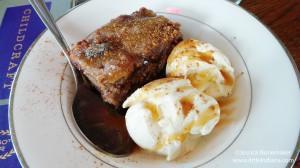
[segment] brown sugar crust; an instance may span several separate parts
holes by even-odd
[[[113,20],[99,29],[87,39],[78,42],[73,48],[70,53],[70,57],[75,67],[82,71],[101,94],[103,100],[117,107],[137,88],[152,80],[157,78],[160,73],[165,67],[167,58],[174,46],[182,40],[182,36],[179,24],[173,22],[162,16],[157,15],[153,12],[145,8],[141,8],[140,10],[129,15],[122,15]],[[96,46],[103,43],[107,44],[106,49],[100,53],[89,52]]]

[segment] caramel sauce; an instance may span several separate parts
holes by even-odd
[[[194,125],[194,121],[190,123],[184,128],[183,132],[186,134],[189,133]]]
[[[192,49],[196,49],[197,47],[195,42],[196,41],[192,39],[189,39],[181,41],[179,44],[178,43],[171,53],[171,55],[176,55],[177,53],[182,51],[183,50]]]
[[[179,45],[179,47],[190,48],[196,48],[196,45],[197,41],[193,39],[189,39],[182,41]]]
[[[157,141],[159,142],[155,145],[154,149],[150,150],[153,151],[158,151],[164,147],[164,146],[169,144],[173,141],[177,141],[182,142],[186,139],[187,135],[187,133],[183,133],[185,134],[174,134],[170,136],[165,139],[161,140],[163,141]]]
[[[174,141],[184,142],[188,135],[187,133],[182,133],[184,134],[174,134],[168,137],[162,141],[159,141],[155,146],[153,150],[154,151],[158,151],[164,147],[164,146],[169,144]]]
[[[190,123],[183,129],[183,133],[178,133],[171,135],[168,137],[158,142],[155,146],[153,150],[155,151],[159,151],[161,149],[166,145],[174,141],[184,142],[189,135],[190,130],[194,127],[197,126],[201,126],[205,125],[208,121],[212,120],[217,115],[215,112],[216,106],[211,106],[204,112],[202,114],[199,120],[196,120]],[[235,97],[230,97],[219,100],[218,102],[221,109],[221,117],[219,122],[216,126],[216,128],[220,128],[230,124],[233,120],[232,115],[234,111],[234,109],[230,107],[235,101]],[[192,104],[191,104],[193,96],[188,96],[183,98],[179,101],[181,102],[184,113],[187,114],[186,112],[190,110],[192,108]],[[146,108],[151,109],[153,119],[154,118],[159,118],[159,115],[157,107],[153,104],[149,103],[147,103]],[[185,104],[187,103],[188,105]]]
[[[213,51],[201,52],[197,51],[195,44],[193,44],[193,41],[184,41],[184,43],[183,44],[179,44],[172,52],[169,57],[167,61],[169,63],[173,62],[176,59],[184,56],[191,60],[198,60],[203,61],[209,64],[211,64],[214,62]]]
[[[157,87],[161,85],[162,84],[178,80],[178,78],[174,78],[170,77],[171,78],[164,78],[155,80],[143,86],[143,88],[145,91],[152,90],[152,89]]]
[[[234,113],[234,108],[227,107],[225,108],[221,108],[221,119],[223,116],[224,120],[226,117],[227,119],[232,116],[233,111]]]
[[[233,119],[233,115],[235,111],[235,109],[231,107],[230,107],[235,101],[236,100],[233,96],[226,98],[219,100],[218,99],[219,106],[220,104],[221,112],[220,121],[217,123],[216,128],[221,128],[227,125],[228,125],[233,122],[234,118]]]
[[[221,117],[220,121],[219,121],[215,127],[216,128],[223,128],[225,126],[230,124],[231,123],[233,122],[229,119],[225,119]]]
[[[221,108],[222,109],[224,107],[229,106],[235,102],[235,98],[233,97],[227,97],[229,98],[225,98],[218,100],[219,105]]]
[[[221,112],[220,121],[217,123],[216,128],[221,128],[232,123],[234,119],[232,116],[232,115],[234,111],[234,109],[232,108],[221,108]]]
[[[145,104],[144,102],[144,107],[150,111],[151,113],[152,120],[157,121],[158,121],[160,117],[160,113],[158,107],[154,104],[147,102]]]
[[[183,115],[186,116],[187,116],[190,111],[193,107],[193,102],[194,96],[188,96],[184,97],[180,99],[180,103],[182,108]]]
[[[168,137],[167,141],[168,143],[173,141],[177,141],[182,142],[187,138],[188,134],[186,133],[182,134],[174,134]]]
[[[215,117],[216,117],[216,115],[215,111],[216,107],[215,106],[211,106],[203,113],[202,114],[199,120],[196,120],[190,123],[183,129],[183,133],[176,133],[170,136],[163,140],[158,142],[154,148],[154,151],[157,151],[161,149],[166,145],[174,141],[184,142],[189,135],[190,130],[195,126],[202,126],[206,124],[209,121]],[[185,99],[190,99],[190,97],[186,97]]]
[[[206,124],[209,121],[215,117],[216,117],[216,113],[214,111],[216,107],[215,106],[211,106],[203,113],[202,114],[201,119],[197,120],[194,121],[190,123],[183,129],[183,133],[176,133],[172,135],[171,135],[161,142],[158,142],[155,147],[154,150],[158,150],[162,148],[163,146],[172,142],[173,141],[175,141],[184,142],[188,136],[191,129],[195,126],[202,126]]]
[[[176,91],[179,92],[183,92],[189,89],[190,89],[194,88],[190,86],[181,86],[177,88]]]
[[[200,59],[205,62],[211,64],[214,62],[214,59],[212,55],[212,52],[208,51],[210,52],[201,52],[201,54],[199,56]]]
[[[214,59],[212,55],[212,52],[200,52],[196,50],[183,50],[182,52],[178,53],[177,57],[181,57],[183,56],[187,57],[192,60],[193,60],[197,59],[195,60],[203,61],[209,64],[212,64],[214,61]]]
[[[205,71],[203,71],[203,72],[191,74],[189,74],[187,78],[191,81],[192,86],[193,86],[201,90],[206,83],[212,80],[213,80],[213,76],[212,76],[208,73]]]
[[[220,71],[224,79],[224,84],[227,85],[233,85],[234,84],[234,80],[233,77],[232,77],[225,71],[221,69]]]
[[[153,150],[156,151],[160,150],[161,149],[162,149],[165,144],[160,142],[160,140],[155,146]]]
[[[197,126],[202,126],[206,124],[207,122],[211,120],[217,116],[217,114],[215,113],[213,108],[209,108],[204,112],[202,113],[200,119],[196,121],[195,121],[194,125]]]

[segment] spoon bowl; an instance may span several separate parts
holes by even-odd
[[[104,102],[99,94],[88,81],[81,72],[74,67],[69,57],[70,50],[62,34],[54,21],[43,0],[29,0],[29,1],[43,22],[56,39],[57,43],[62,49],[65,56],[72,71],[76,86],[76,93],[73,101],[72,108],[74,117],[80,131],[85,139],[94,147],[101,152],[116,157],[126,156],[132,152],[135,145],[134,144],[127,131],[125,121],[125,117],[119,114],[119,110]]]
[[[125,125],[125,121],[124,116],[120,115],[118,111],[112,106],[102,101],[101,96],[97,92],[97,91],[91,88],[87,85],[84,84],[79,86],[72,107],[74,115],[75,120],[87,141],[91,143],[98,150],[111,155],[118,157],[126,155],[131,153],[134,146],[133,142],[129,136]]]

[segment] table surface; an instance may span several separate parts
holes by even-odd
[[[298,69],[300,69],[300,0],[243,0],[240,5],[247,10],[251,12],[255,15],[274,32],[285,45],[288,49],[290,53],[293,57],[297,65]]]

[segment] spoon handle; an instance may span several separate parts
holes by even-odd
[[[82,82],[84,80],[83,79],[80,72],[73,66],[69,57],[69,54],[70,48],[67,43],[61,32],[57,26],[51,14],[47,8],[46,5],[43,0],[29,0],[29,1],[34,9],[37,13],[45,25],[53,35],[55,38],[57,42],[63,51],[64,54],[72,71],[74,78],[76,86],[77,89],[79,84],[78,82]]]
[[[70,50],[70,49],[65,40],[62,34],[55,23],[53,18],[46,6],[43,0],[29,0],[30,3],[48,29],[52,32],[57,41],[65,54],[68,55],[68,53]]]

